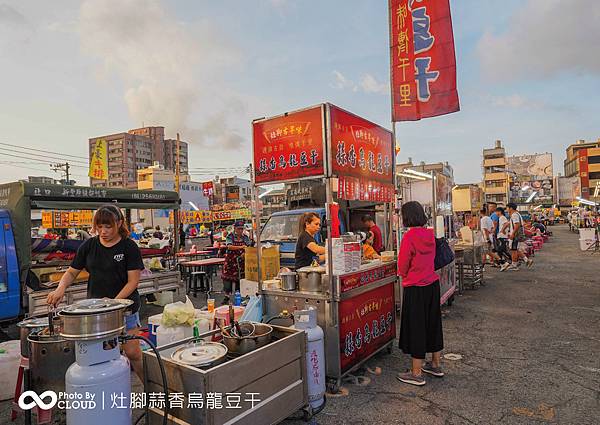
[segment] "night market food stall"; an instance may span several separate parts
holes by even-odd
[[[402,202],[417,201],[422,204],[428,219],[428,226],[434,229],[436,238],[445,237],[453,249],[456,243],[456,239],[454,219],[452,208],[452,196],[453,178],[449,175],[434,170],[426,172],[406,168],[399,173],[399,188],[402,198]],[[442,305],[447,302],[450,306],[454,300],[454,294],[457,288],[456,282],[455,261],[436,271],[440,277],[440,301]]]
[[[385,252],[382,260],[361,263],[361,247],[357,235],[343,235],[341,230],[356,227],[359,217],[369,206],[374,212],[376,205],[384,205],[385,223],[391,223],[391,204],[394,194],[394,170],[395,154],[392,133],[386,129],[331,104],[326,103],[274,117],[255,120],[253,124],[253,176],[256,195],[258,186],[281,183],[291,184],[308,179],[317,180],[325,189],[325,218],[323,226],[326,230],[323,239],[327,239],[325,267],[306,267],[291,273],[291,282],[277,281],[259,270],[259,292],[263,295],[266,317],[272,317],[312,307],[317,310],[317,322],[325,332],[326,373],[331,391],[338,391],[342,377],[356,369],[376,353],[384,349],[390,350],[396,335],[394,286],[398,280],[394,252]],[[391,247],[391,232],[386,228],[383,233],[386,245]],[[254,225],[256,229],[260,220],[260,208],[256,208]],[[257,238],[259,256],[262,255],[261,238]]]
[[[4,227],[4,249],[0,261],[7,272],[7,282],[0,285],[0,296],[3,301],[0,311],[0,320],[9,320],[24,316],[33,317],[47,314],[46,297],[71,261],[83,239],[45,239],[31,236],[31,211],[40,210],[45,212],[42,216],[42,224],[64,230],[68,228],[87,228],[91,226],[92,211],[104,204],[114,204],[124,210],[124,215],[130,227],[132,210],[155,209],[179,210],[179,196],[176,192],[164,191],[148,191],[108,188],[38,184],[23,182],[0,185],[0,219]],[[138,289],[141,295],[158,292],[183,289],[178,271],[171,271],[168,267],[142,274]],[[82,279],[69,287],[65,295],[65,304],[86,298],[87,280]],[[147,258],[170,258],[173,254],[171,248],[158,249],[141,247],[142,255]]]

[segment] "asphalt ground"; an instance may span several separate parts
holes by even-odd
[[[443,359],[444,379],[428,377],[425,387],[415,387],[400,382],[394,377],[409,368],[410,359],[395,346],[391,355],[381,353],[365,365],[371,369],[382,368],[380,376],[363,371],[370,382],[366,385],[344,382],[348,395],[328,396],[327,407],[311,421],[320,424],[523,424],[600,424],[600,254],[583,253],[579,250],[578,235],[569,232],[567,226],[553,226],[554,237],[536,255],[532,269],[500,272],[496,269],[486,269],[485,286],[467,291],[457,297],[452,307],[443,307],[445,348],[444,355],[458,354],[459,360]],[[9,423],[9,402],[0,402],[0,424]],[[142,313],[144,319],[160,310],[154,306],[143,306]],[[197,305],[204,305],[204,298],[200,295],[192,301]],[[285,424],[302,424],[300,420],[286,420]],[[14,424],[23,424],[21,417]]]
[[[444,307],[444,355],[457,354],[463,357],[459,360],[443,360],[444,378],[428,377],[425,387],[415,387],[400,382],[394,377],[409,368],[410,359],[395,347],[392,355],[382,355],[369,362],[371,369],[378,365],[383,370],[380,376],[368,375],[372,381],[366,387],[346,384],[349,396],[329,398],[327,406],[316,418],[318,424],[446,424],[600,424],[600,254],[583,253],[579,250],[578,235],[569,232],[567,226],[553,226],[554,237],[535,255],[533,268],[502,272],[490,268],[485,274],[485,286],[464,292],[450,308]]]

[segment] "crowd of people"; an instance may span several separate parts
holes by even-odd
[[[492,266],[499,267],[501,271],[517,271],[522,264],[531,267],[534,259],[527,257],[524,243],[527,238],[536,235],[542,235],[550,233],[540,217],[533,216],[530,220],[525,220],[517,210],[516,204],[508,203],[506,209],[490,201],[480,212],[480,228],[487,244],[487,251],[485,255]]]

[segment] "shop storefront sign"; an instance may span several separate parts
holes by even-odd
[[[253,147],[255,174],[255,181],[259,184],[271,183],[301,178],[321,176],[325,175],[324,160],[323,119],[323,104],[315,107],[264,120],[258,120],[253,123]]]
[[[369,121],[352,114],[330,104],[332,163],[332,174],[338,177],[338,198],[349,200],[358,200],[380,202],[391,202],[394,191],[394,147],[392,133],[386,129]]]
[[[47,228],[67,228],[90,227],[92,226],[93,216],[94,212],[90,210],[82,210],[78,211],[42,211],[41,215],[42,219],[42,227]]]
[[[395,316],[394,285],[385,285],[349,299],[344,300],[339,303],[339,333],[340,337],[339,344],[341,369],[342,373],[369,356],[395,338],[396,333],[395,322]]]
[[[343,293],[356,288],[368,285],[379,280],[396,275],[396,263],[386,264],[376,268],[345,275],[340,278],[340,291]]]

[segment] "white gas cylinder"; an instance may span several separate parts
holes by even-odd
[[[66,392],[69,396],[65,406],[66,412],[67,425],[130,425],[132,421],[132,415],[130,405],[131,391],[130,364],[127,358],[122,355],[115,359],[92,365],[80,365],[74,362],[69,368],[65,376],[65,384]]]
[[[295,323],[294,327],[297,329],[302,329],[306,332],[308,341],[306,359],[308,391],[308,399],[310,404],[313,409],[319,408],[324,402],[324,398],[326,390],[325,360],[324,343],[324,333],[321,327],[317,326],[317,310],[310,306],[307,310],[301,310],[294,312]]]

